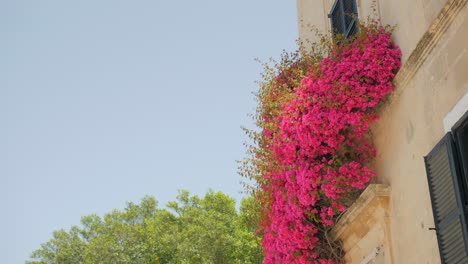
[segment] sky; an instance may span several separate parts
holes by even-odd
[[[209,0],[187,1],[133,0],[0,0],[0,233],[0,262],[7,264],[25,263],[32,251],[51,238],[52,231],[78,224],[81,216],[96,213],[101,215],[115,208],[123,209],[128,201],[137,202],[146,195],[155,196],[161,208],[176,197],[178,189],[186,189],[201,196],[210,188],[221,191],[239,200],[243,196],[236,162],[245,156],[244,143],[247,139],[240,126],[252,127],[252,121],[247,115],[255,110],[254,90],[262,68],[255,58],[265,61],[270,57],[278,58],[282,50],[294,50],[297,37],[296,1],[246,0],[229,1]]]

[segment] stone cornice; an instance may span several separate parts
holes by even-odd
[[[415,48],[397,74],[394,79],[394,85],[397,87],[396,94],[399,94],[413,77],[427,58],[442,37],[445,32],[459,13],[464,7],[468,1],[468,0],[448,0],[445,5],[424,35],[422,37]]]

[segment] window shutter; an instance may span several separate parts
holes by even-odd
[[[344,34],[345,38],[347,38],[357,33],[358,28],[357,25],[357,10],[356,1],[354,0],[343,0],[343,5],[345,25],[345,29]]]
[[[460,179],[458,169],[458,162],[454,145],[450,131],[444,137],[436,146],[425,158],[426,169],[428,180],[432,204],[434,219],[439,247],[442,263],[452,264],[468,263],[466,243],[467,239],[465,215],[466,211],[461,200],[460,190]]]
[[[344,33],[345,20],[344,19],[344,8],[341,0],[336,0],[331,10],[329,15],[331,22],[332,31],[333,35],[338,35],[336,34]]]
[[[336,0],[329,14],[329,19],[330,17],[332,30],[333,35],[342,34],[347,38],[357,33],[358,29],[357,22],[357,8],[355,0]]]

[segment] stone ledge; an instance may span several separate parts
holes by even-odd
[[[351,228],[351,225],[359,225],[362,223],[357,223],[356,219],[368,209],[368,207],[372,202],[381,198],[389,199],[390,193],[390,187],[386,185],[380,184],[370,184],[348,210],[345,212],[332,229],[331,234],[332,239],[336,240],[341,238],[343,233],[347,228]]]
[[[448,0],[436,19],[432,23],[429,28],[419,41],[407,60],[402,66],[394,79],[394,84],[397,89],[392,95],[393,96],[401,95],[401,93],[416,73],[440,40],[453,21],[466,5],[468,1],[466,0]]]

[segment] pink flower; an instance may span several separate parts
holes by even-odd
[[[263,135],[268,143],[264,145],[272,154],[270,171],[274,171],[263,176],[262,188],[268,195],[267,221],[264,221],[263,230],[264,235],[262,243],[265,253],[264,263],[308,263],[333,264],[332,260],[320,259],[314,249],[321,245],[317,237],[318,227],[334,225],[337,214],[346,211],[346,207],[339,202],[343,195],[354,189],[364,189],[376,174],[365,165],[368,160],[374,157],[376,152],[367,137],[371,123],[378,119],[378,115],[371,111],[393,90],[392,80],[400,66],[401,53],[398,47],[391,42],[390,35],[381,28],[376,31],[369,28],[367,38],[357,39],[347,46],[337,47],[331,55],[321,61],[319,71],[310,72],[300,81],[300,85],[294,89],[293,97],[281,105],[281,110],[277,116],[263,117],[262,121],[273,125],[263,129]],[[278,77],[276,81],[287,80],[286,73]],[[288,88],[292,82],[287,82]]]

